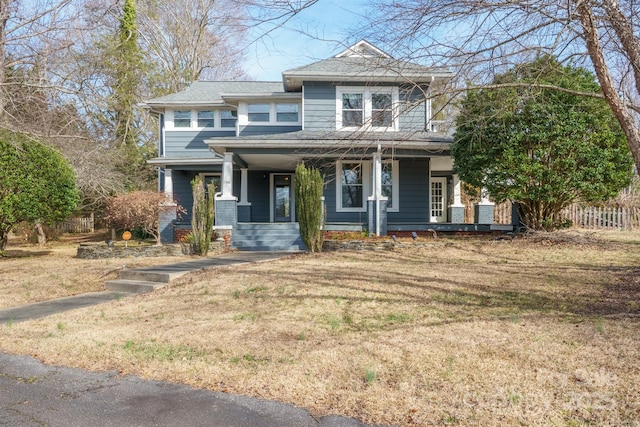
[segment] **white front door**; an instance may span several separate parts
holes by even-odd
[[[431,177],[431,191],[430,222],[446,222],[446,213],[447,205],[446,207],[447,197],[447,179],[444,177]]]

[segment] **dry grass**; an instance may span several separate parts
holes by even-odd
[[[438,239],[423,247],[382,253],[360,252],[296,255],[278,261],[191,274],[157,292],[28,322],[0,326],[0,350],[37,356],[46,362],[92,369],[116,369],[123,373],[189,384],[194,386],[280,400],[308,408],[317,414],[338,413],[372,423],[400,425],[640,425],[640,235],[628,233],[569,233],[531,236],[513,241]]]

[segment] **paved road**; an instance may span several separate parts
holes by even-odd
[[[0,426],[24,427],[61,426],[67,427],[84,426],[98,427],[143,426],[279,427],[323,426],[328,427],[357,427],[366,426],[356,420],[334,416],[315,418],[308,411],[278,402],[194,389],[189,387],[161,382],[143,380],[134,376],[120,376],[115,372],[96,373],[75,369],[44,365],[32,357],[11,355],[0,353]]]

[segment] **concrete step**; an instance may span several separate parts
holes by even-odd
[[[125,269],[120,271],[118,277],[121,279],[137,281],[158,282],[163,283],[167,283],[189,272],[187,271],[159,271],[155,270],[135,269],[129,270]]]
[[[132,293],[144,293],[151,292],[164,286],[168,283],[164,282],[156,282],[137,280],[118,279],[116,280],[105,281],[105,288],[112,291]]]

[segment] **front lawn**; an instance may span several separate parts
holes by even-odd
[[[640,233],[602,233],[574,231],[507,240],[471,239],[419,239],[427,245],[382,252],[343,252],[292,255],[279,261],[231,267],[191,274],[154,293],[22,323],[0,325],[0,351],[33,355],[48,363],[100,370],[108,369],[215,390],[274,399],[305,407],[317,414],[334,413],[357,418],[365,422],[394,425],[638,425],[640,411]]]

